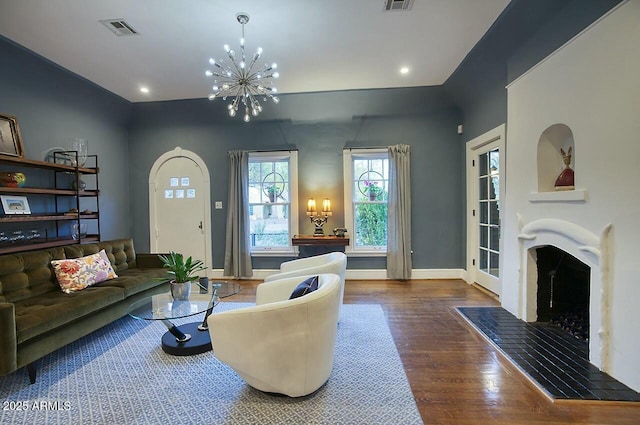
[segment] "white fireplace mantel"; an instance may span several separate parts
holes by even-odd
[[[611,228],[611,223],[604,227],[600,236],[577,224],[562,219],[546,218],[538,219],[523,225],[522,214],[517,214],[520,230],[518,234],[520,249],[519,305],[520,317],[527,321],[537,321],[537,270],[535,249],[542,246],[554,246],[567,252],[582,261],[590,267],[590,326],[589,353],[591,362],[605,372],[609,370],[610,330],[610,320],[609,301],[611,266],[609,257]]]

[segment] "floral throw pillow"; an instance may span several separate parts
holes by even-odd
[[[99,253],[75,259],[55,260],[51,261],[57,279],[63,292],[70,293],[81,290],[98,283],[118,277],[112,267],[104,250],[101,250]]]

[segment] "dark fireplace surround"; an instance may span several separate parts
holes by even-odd
[[[580,340],[588,341],[589,335],[590,274],[590,267],[563,250],[553,246],[544,246],[536,248],[538,277],[537,288],[537,322],[542,322],[559,328]]]

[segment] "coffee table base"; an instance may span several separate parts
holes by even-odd
[[[208,330],[204,331],[198,329],[198,326],[202,324],[202,322],[196,322],[178,326],[179,330],[183,333],[191,336],[191,338],[184,342],[178,342],[173,334],[168,331],[162,337],[162,350],[168,354],[178,356],[186,356],[204,353],[212,350],[212,346]]]

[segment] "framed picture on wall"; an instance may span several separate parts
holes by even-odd
[[[22,158],[23,156],[23,148],[21,136],[18,124],[16,117],[0,113],[0,155],[5,155],[14,156]]]
[[[27,198],[24,196],[0,195],[0,199],[4,210],[4,213],[8,215],[13,214],[31,214],[31,211],[28,202]]]

